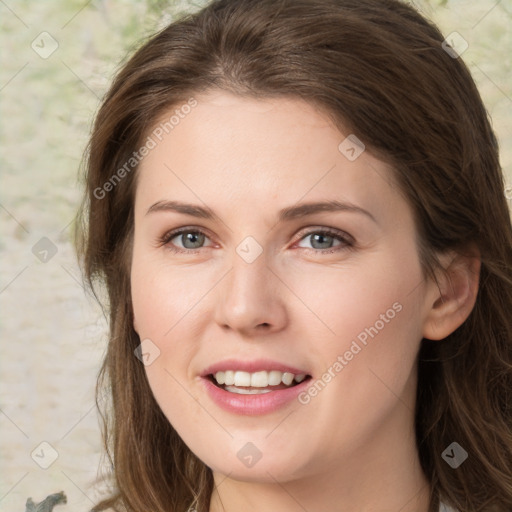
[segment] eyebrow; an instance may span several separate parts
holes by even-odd
[[[364,209],[350,203],[344,203],[334,200],[329,201],[305,203],[287,207],[279,211],[278,216],[279,221],[289,221],[322,212],[335,212],[344,211],[362,214],[370,218],[373,222],[377,223],[376,219],[371,213]],[[213,220],[218,217],[210,208],[178,201],[158,201],[148,208],[146,215],[156,212],[169,211],[175,212],[209,220]]]

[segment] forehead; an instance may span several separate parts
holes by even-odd
[[[195,96],[196,106],[176,113],[180,106],[174,106],[155,123],[149,135],[155,140],[155,145],[140,163],[136,204],[136,208],[148,207],[156,201],[168,199],[178,199],[197,203],[199,198],[213,209],[231,203],[241,207],[268,208],[274,203],[277,210],[294,202],[332,199],[373,204],[376,215],[383,215],[385,202],[397,198],[395,187],[389,186],[392,174],[387,165],[364,151],[356,159],[349,159],[345,153],[348,133],[343,133],[334,126],[328,115],[315,106],[299,99],[289,98],[256,99],[236,96],[226,92],[217,91]],[[168,123],[175,112],[174,124]]]

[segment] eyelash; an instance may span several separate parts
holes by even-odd
[[[318,249],[300,248],[317,254],[330,254],[346,250],[353,250],[355,245],[351,236],[341,231],[335,230],[331,228],[321,228],[323,229],[312,230],[302,234],[298,241],[300,241],[314,234],[329,235],[343,243],[335,248],[323,249]],[[170,241],[177,236],[184,233],[190,233],[207,235],[202,230],[188,227],[187,227],[174,230],[166,233],[158,239],[158,246],[164,246],[169,250],[175,253],[197,254],[203,248],[193,249],[182,249],[170,244]]]

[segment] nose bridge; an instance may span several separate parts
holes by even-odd
[[[245,240],[236,249],[232,259],[232,268],[228,280],[226,296],[226,300],[233,312],[237,311],[241,313],[252,310],[259,304],[263,304],[267,298],[265,297],[268,292],[270,270],[269,270],[266,254],[261,246],[256,246],[254,242]]]
[[[219,324],[230,327],[235,330],[249,330],[263,324],[277,328],[284,322],[284,310],[278,291],[277,278],[271,269],[266,253],[261,245],[253,237],[247,237],[236,247],[231,260],[231,268],[223,283],[220,299],[217,304],[217,320]]]

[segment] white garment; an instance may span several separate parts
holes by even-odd
[[[442,503],[440,505],[439,512],[457,512],[456,510],[450,507],[449,506]]]

